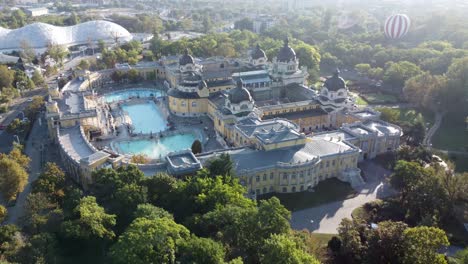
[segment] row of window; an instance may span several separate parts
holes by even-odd
[[[318,109],[321,107],[318,105],[314,106],[312,106],[300,108],[295,108],[286,109],[275,111],[275,114],[278,114],[290,112],[290,113],[294,112],[298,112],[305,111],[313,109]],[[267,113],[269,114],[267,115],[273,115],[273,112],[271,111]]]
[[[309,169],[306,171],[293,172],[289,174],[286,172],[282,173],[282,178],[283,180],[287,180],[289,175],[291,175],[291,179],[296,179],[297,177],[302,178],[306,175],[311,177],[312,170],[315,174],[317,172],[317,168],[313,168],[315,169]],[[267,181],[268,179],[273,180],[274,178],[274,172],[270,172],[269,177],[266,172],[262,175],[256,175],[255,179],[257,183],[258,182],[263,181]],[[320,163],[320,169],[324,169],[324,165],[327,168],[331,166],[335,166],[336,164],[336,160],[332,160],[330,164],[330,161],[325,161],[325,163]],[[343,165],[343,160],[340,160],[340,165]],[[353,158],[353,162],[355,162],[357,158]],[[348,166],[347,163],[345,169],[349,167]],[[328,178],[328,173],[327,176]]]
[[[263,189],[256,189],[255,191],[256,195],[266,194],[269,193],[274,192],[274,190],[273,186],[271,186],[267,189],[265,186]],[[291,188],[291,192],[295,192],[300,191],[300,192],[305,191],[305,189],[304,185],[301,185],[298,190],[296,186],[294,186]],[[282,190],[283,193],[287,193],[288,191],[287,187],[283,187]]]
[[[181,101],[180,105],[183,107],[185,107],[187,105],[186,101]],[[194,100],[191,104],[192,107],[197,107],[197,102],[195,101]],[[174,99],[173,101],[173,105],[177,105],[177,100]]]

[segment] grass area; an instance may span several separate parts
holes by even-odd
[[[447,150],[468,151],[468,130],[466,130],[466,125],[465,120],[466,116],[462,113],[456,114],[451,113],[444,116],[443,120],[441,125],[433,137],[432,142],[434,147],[440,149]]]
[[[337,236],[337,234],[333,234],[315,233],[311,233],[311,235],[316,241],[319,247],[325,247],[325,249],[328,245],[329,240],[334,236]]]
[[[349,183],[343,182],[335,178],[331,178],[321,182],[314,188],[315,192],[308,192],[308,191],[293,193],[280,193],[265,195],[260,196],[259,199],[267,199],[275,195],[287,209],[291,211],[295,211],[299,210],[313,207],[330,202],[348,199],[356,196],[356,191],[351,187]]]
[[[448,159],[455,164],[455,170],[458,172],[468,172],[468,157],[467,155],[453,154],[449,154]]]
[[[399,100],[397,96],[389,94],[377,93],[369,93],[365,94],[361,94],[361,97],[365,100],[370,104],[380,104],[395,103],[399,102]]]

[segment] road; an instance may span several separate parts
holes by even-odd
[[[48,137],[47,132],[46,122],[38,122],[37,119],[34,123],[29,139],[26,143],[25,148],[25,154],[31,158],[30,167],[30,174],[28,179],[28,183],[25,187],[24,191],[19,194],[15,205],[7,208],[8,210],[8,217],[5,224],[18,224],[18,221],[23,214],[24,216],[24,207],[27,197],[31,191],[32,184],[37,178],[41,171],[42,167],[42,156],[44,152],[42,151],[43,145],[47,140]]]
[[[298,230],[307,229],[313,232],[322,233],[336,234],[338,226],[343,218],[350,218],[352,211],[368,202],[381,198],[384,198],[396,194],[396,192],[390,188],[388,183],[385,181],[391,172],[383,168],[374,162],[372,161],[365,161],[360,165],[363,175],[367,176],[366,183],[357,190],[359,194],[355,197],[347,200],[334,202],[311,208],[294,212],[292,213],[291,224],[292,228]]]

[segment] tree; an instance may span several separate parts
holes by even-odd
[[[132,263],[136,264],[151,263],[175,263],[177,245],[180,241],[189,238],[189,231],[183,226],[176,223],[171,219],[163,217],[155,219],[139,218],[135,219],[120,237],[116,243],[111,247],[110,254],[113,263]]]
[[[147,164],[149,161],[148,157],[144,154],[137,154],[132,156],[130,161],[133,163],[140,164]]]
[[[392,123],[397,123],[400,118],[400,111],[401,110],[387,107],[384,107],[377,110],[381,112],[381,119],[387,122]]]
[[[217,176],[224,176],[226,175],[230,176],[234,176],[233,163],[228,153],[223,153],[218,157],[214,158],[208,162],[208,169],[212,177]]]
[[[460,106],[464,106],[464,110],[466,110],[466,103],[465,103],[468,98],[468,78],[465,77],[468,76],[468,56],[461,59],[455,59],[451,65],[450,65],[446,74],[448,84],[443,92],[441,97],[442,105],[447,106],[450,111],[460,111]]]
[[[3,247],[0,247],[0,256],[2,260],[7,260],[6,264],[7,263],[18,263],[18,255],[24,248],[26,243],[24,236],[20,232],[19,228],[17,226],[9,224],[10,225],[6,225],[0,226],[0,243]]]
[[[427,175],[427,171],[422,168],[418,163],[414,162],[410,162],[402,160],[399,160],[396,165],[394,169],[394,173],[391,175],[390,182],[391,185],[398,190],[400,190],[404,193],[411,191],[414,185],[418,182],[426,175]]]
[[[44,100],[45,99],[41,96],[35,96],[32,98],[32,102],[27,106],[25,110],[25,114],[29,119],[30,120],[35,120],[37,115],[41,110],[45,103]]]
[[[314,79],[319,76],[318,75],[319,68],[320,64],[320,58],[321,60],[320,54],[317,49],[313,46],[305,43],[301,43],[295,47],[296,54],[301,66],[306,66],[309,70],[310,73],[312,77],[312,79]]]
[[[46,193],[30,193],[26,199],[25,208],[25,213],[23,219],[25,225],[30,232],[37,233],[43,229],[46,224],[48,220],[50,211],[56,208],[56,204],[53,204],[48,198]]]
[[[2,205],[0,205],[0,223],[4,223],[2,222],[6,219],[7,215],[7,209]]]
[[[70,26],[79,24],[80,22],[80,17],[74,12],[72,12],[70,16],[70,17],[65,20],[65,23]]]
[[[193,263],[220,264],[224,263],[225,253],[224,249],[222,244],[213,240],[209,238],[199,238],[193,235],[188,239],[184,240],[180,240],[178,244],[177,253],[177,260],[181,263]]]
[[[193,143],[191,147],[192,153],[197,154],[201,153],[202,151],[202,145],[201,143],[197,138]]]
[[[63,230],[66,236],[73,238],[89,239],[93,238],[102,239],[111,239],[115,237],[115,233],[110,229],[116,224],[115,215],[107,214],[103,208],[97,204],[95,196],[86,196],[81,199],[74,211],[77,219],[65,221],[62,225]]]
[[[90,66],[90,64],[88,60],[81,60],[79,64],[78,63],[78,68],[82,70],[88,70]]]
[[[6,88],[11,87],[14,79],[14,71],[10,70],[7,66],[3,65],[0,65],[0,88]]]
[[[421,73],[421,69],[413,63],[406,61],[401,61],[396,63],[392,62],[389,62],[385,70],[383,78],[384,82],[385,82],[393,86],[398,88],[403,87],[406,80]]]
[[[356,221],[345,218],[343,218],[338,228],[338,233],[342,243],[341,246],[341,252],[353,263],[361,263],[364,258],[366,248],[362,240],[361,234],[365,233],[363,230],[365,227]]]
[[[468,262],[468,248],[466,248],[456,253],[455,257],[457,260],[456,264],[467,264]]]
[[[370,64],[359,63],[361,64],[355,64],[355,69],[359,74],[363,76],[368,74],[368,73],[371,68]]]
[[[94,184],[91,189],[91,192],[97,199],[109,212],[117,215],[120,224],[128,224],[132,220],[134,211],[138,205],[147,202],[147,189],[144,185],[145,176],[137,167],[133,165],[119,167],[117,170],[111,169],[102,169],[94,172],[92,176],[94,180]]]
[[[442,96],[441,92],[444,90],[447,85],[446,77],[442,76],[435,76],[428,73],[424,73],[411,78],[405,82],[405,86],[403,90],[404,95],[406,100],[413,103],[422,108],[429,109],[438,110],[447,108],[444,106],[440,106],[440,97]]]
[[[282,234],[272,234],[269,238],[265,240],[261,250],[262,254],[260,259],[262,263],[278,263],[299,264],[306,263],[319,264],[320,262],[314,258],[314,257],[299,249],[296,243],[290,238],[286,235]]]
[[[203,32],[208,33],[212,28],[213,27],[211,19],[209,16],[204,16],[202,24],[203,24]]]
[[[37,86],[41,86],[45,84],[44,78],[43,77],[41,73],[37,70],[35,70],[31,79],[34,83]]]
[[[420,227],[408,228],[403,233],[403,246],[405,250],[405,253],[403,257],[403,263],[412,264],[420,264],[431,263],[438,264],[447,263],[443,255],[437,252],[444,246],[448,246],[449,242],[444,231],[438,228],[433,227],[419,226]]]
[[[29,42],[25,40],[21,40],[20,45],[21,49],[20,56],[21,59],[26,61],[27,62],[32,62],[34,59],[36,55],[35,51],[34,50],[31,46]]]
[[[378,223],[378,227],[370,232],[367,239],[368,243],[367,256],[367,261],[370,263],[402,263],[402,258],[406,250],[403,246],[403,232],[406,230],[407,226],[405,223],[401,222],[384,221]]]
[[[23,263],[59,263],[62,261],[57,261],[60,259],[59,255],[59,243],[54,235],[50,233],[41,233],[32,236],[29,240],[24,250],[23,257]]]
[[[13,156],[2,154],[0,154],[0,191],[4,198],[8,201],[14,200],[19,192],[22,192],[27,183],[28,178],[28,174],[26,170],[25,164],[21,164],[19,160],[16,160]],[[25,158],[25,159],[29,164],[29,159]],[[23,157],[21,154],[21,160]]]
[[[65,178],[65,173],[54,163],[47,162],[44,169],[37,179],[33,184],[33,192],[37,193],[41,192],[48,196],[51,201],[57,202],[61,202],[64,196]]]
[[[141,204],[137,206],[137,208],[134,214],[135,218],[146,218],[152,220],[164,217],[171,219],[173,219],[173,217],[170,213],[163,209],[155,206],[151,204]]]
[[[53,45],[52,43],[48,45],[46,52],[49,56],[57,62],[61,64],[66,56],[67,56],[69,52],[68,51],[65,47],[60,45],[54,44]]]

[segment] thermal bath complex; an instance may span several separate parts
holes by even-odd
[[[228,153],[233,161],[236,175],[252,197],[261,194],[276,192],[286,193],[304,191],[314,187],[322,180],[334,177],[357,186],[363,183],[357,163],[361,160],[373,158],[377,155],[398,148],[401,135],[401,128],[380,120],[380,113],[369,108],[361,109],[356,107],[354,98],[349,95],[345,82],[339,75],[339,70],[325,81],[320,92],[307,86],[307,69],[299,66],[299,60],[287,40],[271,63],[259,46],[253,49],[249,58],[230,59],[220,58],[194,59],[187,51],[180,57],[166,57],[157,62],[146,62],[135,65],[121,64],[111,71],[87,73],[87,81],[72,81],[61,91],[52,88],[47,106],[48,125],[51,135],[60,146],[63,160],[68,170],[83,187],[92,183],[91,172],[99,168],[124,166],[136,162],[135,155],[142,155],[149,160],[143,164],[137,164],[146,175],[164,171],[175,176],[193,174],[212,159],[223,153]],[[140,77],[158,88],[142,88],[138,85],[130,86],[112,82],[111,75],[115,71],[125,74],[130,71],[136,71]],[[202,143],[202,153],[195,156],[190,149],[195,139]]]

